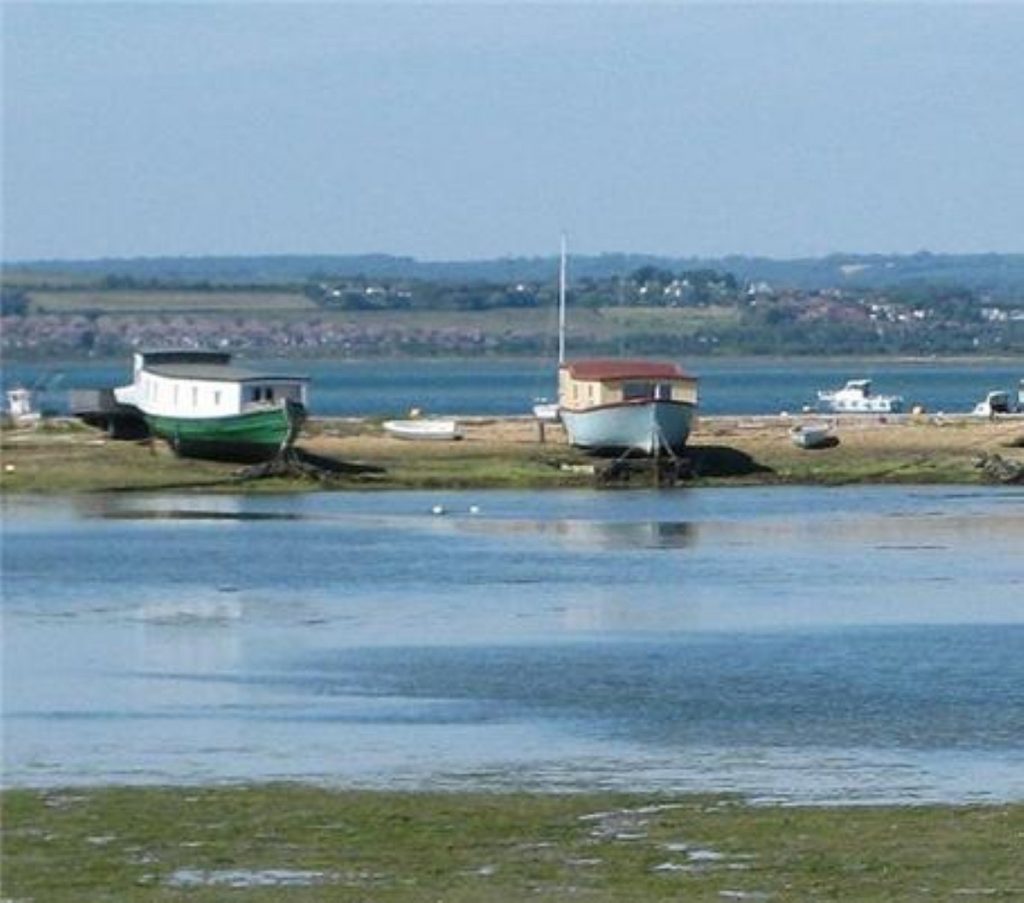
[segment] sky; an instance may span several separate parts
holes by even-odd
[[[678,256],[759,255],[786,259],[840,253],[1024,252],[1024,3],[614,3],[176,3],[14,2],[3,3],[2,259],[6,260],[202,255],[390,253],[438,261],[556,254],[562,230],[576,253],[631,252]]]

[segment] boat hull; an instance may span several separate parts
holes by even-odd
[[[691,403],[663,400],[644,400],[605,405],[581,410],[562,408],[560,414],[571,445],[595,451],[635,451],[650,455],[662,450],[674,450],[684,446],[690,433],[695,409]]]
[[[213,418],[187,418],[152,415],[145,415],[147,425],[152,434],[167,441],[178,455],[185,457],[244,462],[270,461],[292,443],[304,418],[304,408],[294,402],[281,407],[253,411],[236,415]]]

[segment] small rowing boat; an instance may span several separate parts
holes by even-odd
[[[423,419],[399,420],[385,421],[382,426],[386,433],[395,438],[410,440],[445,441],[451,441],[461,439],[463,435],[458,422],[453,419],[425,418]]]
[[[790,437],[793,444],[800,448],[811,449],[821,447],[827,443],[830,437],[830,426],[826,423],[808,423],[793,427],[790,431]]]

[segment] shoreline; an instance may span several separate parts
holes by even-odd
[[[377,418],[311,418],[295,445],[307,453],[346,463],[346,472],[315,478],[302,474],[243,480],[239,464],[178,458],[161,442],[115,440],[70,418],[54,418],[34,427],[0,430],[0,494],[154,490],[161,489],[238,492],[395,489],[566,489],[607,485],[645,487],[657,484],[648,468],[609,483],[601,478],[614,459],[590,456],[567,445],[560,424],[545,425],[543,443],[539,426],[532,417],[459,417],[465,438],[454,442],[418,442],[388,437]],[[682,457],[685,461],[677,487],[738,485],[949,484],[1021,483],[1024,475],[1024,415],[1001,415],[990,420],[964,415],[921,415],[878,416],[851,415],[823,418],[811,415],[699,416]],[[822,420],[830,422],[834,441],[826,448],[802,449],[793,445],[788,430],[798,423]],[[360,472],[360,465],[383,472]]]

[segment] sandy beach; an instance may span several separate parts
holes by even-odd
[[[817,483],[838,480],[894,482],[976,482],[983,477],[977,464],[984,455],[995,455],[1024,467],[1024,416],[1012,416],[991,420],[966,417],[909,416],[883,418],[850,416],[829,418],[833,440],[827,447],[812,450],[797,448],[790,439],[790,429],[808,418],[776,416],[742,417],[699,417],[683,456],[692,459],[696,478]],[[397,466],[412,453],[425,462],[450,457],[523,459],[542,455],[557,463],[561,457],[569,475],[592,463],[599,471],[609,461],[590,457],[568,447],[561,425],[546,425],[542,443],[538,424],[530,418],[469,418],[461,421],[465,437],[460,443],[412,443],[387,436],[374,422],[316,422],[302,445],[317,454]]]

